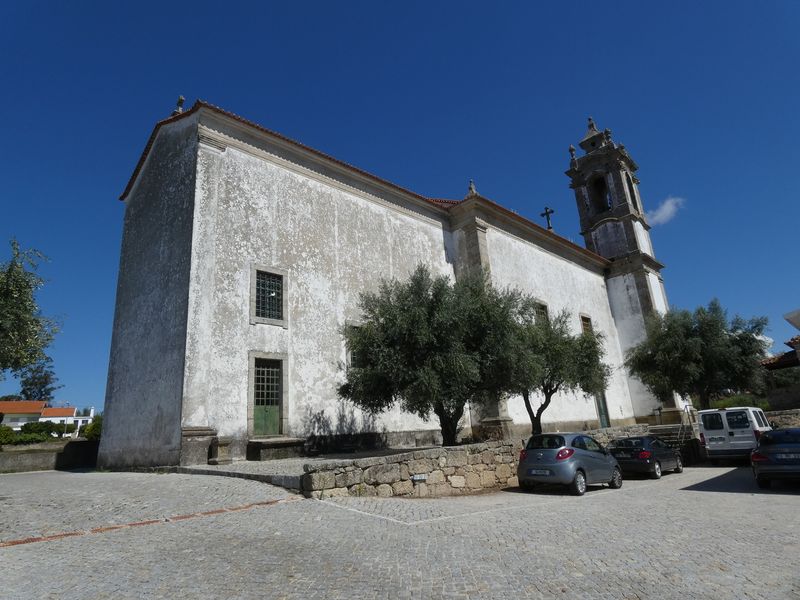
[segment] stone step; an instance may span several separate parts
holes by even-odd
[[[280,437],[268,437],[266,438],[253,438],[248,440],[246,454],[247,460],[252,461],[261,461],[301,457],[305,456],[305,444],[306,440],[302,438]]]

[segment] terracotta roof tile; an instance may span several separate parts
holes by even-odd
[[[46,403],[43,401],[0,401],[0,412],[7,415],[12,414],[26,414],[41,413],[44,408]]]
[[[42,412],[42,417],[74,417],[76,414],[76,407],[52,407],[50,408],[45,408]]]
[[[761,363],[767,370],[775,370],[797,366],[800,366],[800,362],[797,351],[791,351],[778,355],[772,356],[762,360]]]

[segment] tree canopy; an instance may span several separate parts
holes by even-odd
[[[363,294],[360,299],[363,320],[361,324],[344,328],[346,343],[352,358],[339,394],[369,412],[382,411],[399,402],[402,409],[426,419],[433,413],[439,419],[444,445],[455,445],[460,421],[468,401],[492,401],[508,391],[510,383],[509,371],[513,360],[514,315],[520,300],[519,294],[511,291],[500,292],[491,286],[483,274],[465,275],[453,283],[446,277],[432,277],[426,266],[419,266],[407,281],[384,281],[377,293]]]
[[[655,396],[665,402],[673,393],[695,397],[703,410],[709,408],[711,401],[729,390],[745,391],[760,388],[763,376],[760,361],[764,356],[766,345],[763,334],[767,324],[767,317],[758,317],[747,320],[737,316],[730,320],[718,300],[714,299],[705,307],[699,307],[694,312],[675,310],[649,317],[646,324],[646,339],[628,352],[626,363],[633,374],[641,380]]]
[[[57,331],[54,322],[41,315],[35,296],[36,292],[43,284],[43,280],[36,272],[39,261],[44,259],[43,255],[34,250],[21,251],[16,240],[11,240],[12,255],[9,261],[0,265],[0,380],[6,370],[19,371],[45,358],[44,351]]]
[[[21,388],[20,396],[27,400],[46,401],[48,404],[54,400],[53,393],[62,386],[57,384],[58,379],[53,371],[52,360],[46,356],[43,359],[35,363],[15,372],[20,381]]]
[[[558,393],[579,390],[586,394],[598,394],[606,389],[611,370],[602,361],[604,352],[602,335],[588,329],[577,335],[570,333],[570,313],[564,310],[552,319],[541,315],[537,318],[531,316],[536,311],[522,307],[518,330],[518,345],[520,356],[515,375],[515,383],[524,400],[525,407],[531,421],[532,431],[534,435],[542,432],[541,422],[543,414]],[[533,392],[542,394],[542,401],[535,409],[530,399]],[[529,298],[524,303],[532,303]]]

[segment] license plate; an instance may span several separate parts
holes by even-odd
[[[709,440],[709,442],[716,443],[725,442],[726,437],[710,437]]]
[[[629,458],[631,455],[629,453],[625,452],[618,452],[616,455],[617,457],[622,458]]]
[[[549,475],[549,470],[543,469],[530,469],[528,472],[529,475]]]
[[[794,453],[780,453],[775,455],[777,459],[800,459],[800,454]]]

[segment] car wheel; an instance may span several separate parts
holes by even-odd
[[[571,484],[569,484],[569,489],[572,494],[577,496],[581,496],[585,493],[586,489],[586,481],[584,473],[578,469],[575,474],[574,478]]]
[[[682,473],[684,470],[682,459],[679,455],[676,458],[676,466],[674,470],[675,473]]]
[[[660,479],[662,475],[661,467],[660,462],[656,461],[654,464],[653,471],[650,475],[652,479]]]
[[[720,463],[719,459],[710,459],[710,464],[715,467],[719,466],[720,464]]]
[[[622,474],[619,468],[615,467],[613,472],[612,477],[609,483],[609,487],[613,489],[617,489],[621,488],[623,483]]]
[[[757,477],[756,480],[757,486],[761,489],[769,489],[771,486],[771,480],[761,477]]]

